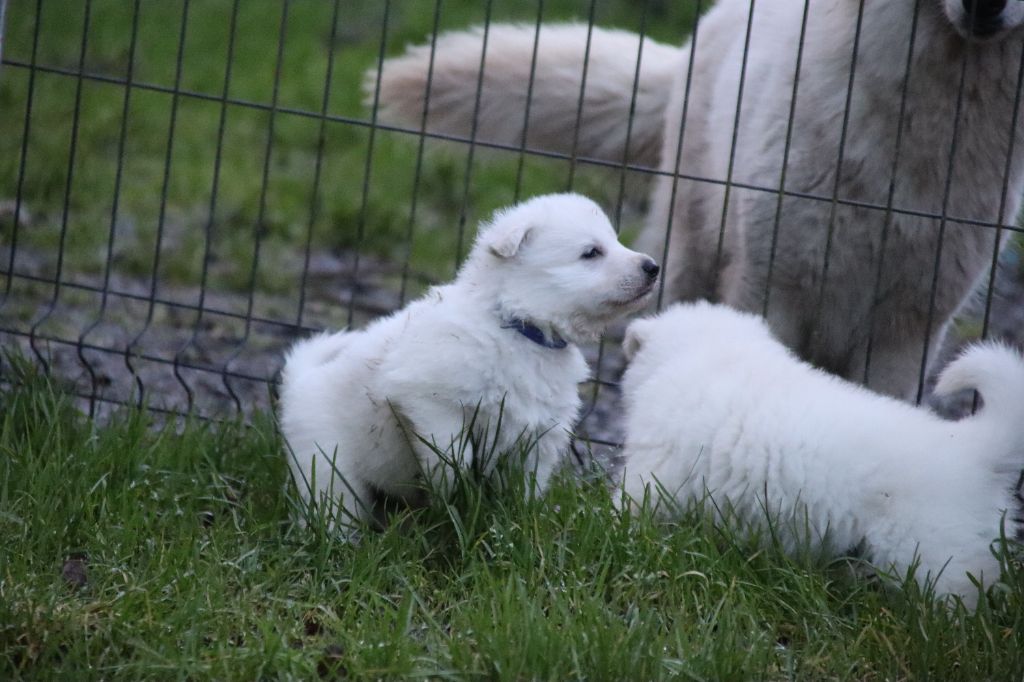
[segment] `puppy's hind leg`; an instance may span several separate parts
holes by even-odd
[[[373,503],[373,492],[370,486],[347,468],[334,447],[329,453],[317,445],[318,454],[310,458],[304,463],[294,459],[291,463],[293,481],[300,494],[303,505],[296,516],[297,521],[303,528],[318,524],[322,521],[329,529],[338,531],[347,537],[365,523],[372,523],[374,518]],[[294,456],[289,450],[289,456]]]
[[[917,573],[918,580],[928,577],[936,595],[941,598],[952,595],[960,597],[969,610],[975,610],[979,597],[984,595],[984,589],[998,581],[1000,577],[1000,564],[988,542],[978,540],[985,536],[983,532],[975,536],[953,540],[952,544],[922,548],[920,555],[920,563]]]

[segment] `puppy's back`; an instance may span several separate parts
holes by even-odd
[[[351,343],[352,332],[343,331],[334,333],[325,332],[295,343],[288,352],[282,374],[282,379],[285,385],[289,385],[299,377],[311,371],[321,371],[323,366],[343,355],[344,351]]]

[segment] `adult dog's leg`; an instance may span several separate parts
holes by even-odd
[[[918,398],[925,335],[923,322],[914,329],[915,333],[898,334],[885,331],[875,335],[871,348],[866,385],[873,390],[905,400],[914,401]],[[925,366],[924,380],[927,380],[937,354],[944,342],[948,325],[944,324],[931,336]],[[866,345],[863,345],[852,363],[847,378],[857,382],[865,382],[865,368]]]

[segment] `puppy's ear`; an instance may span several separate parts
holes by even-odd
[[[643,346],[647,322],[641,319],[633,321],[627,328],[622,344],[623,352],[627,360],[631,361]]]
[[[494,225],[485,237],[489,251],[494,255],[500,258],[507,259],[514,257],[520,249],[528,240],[534,228],[526,224],[514,223],[507,225]]]

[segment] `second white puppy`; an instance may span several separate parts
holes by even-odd
[[[421,474],[444,486],[450,481],[450,465],[469,466],[474,459],[471,443],[485,436],[488,451],[503,453],[521,439],[535,443],[526,461],[541,491],[566,451],[579,408],[578,384],[588,377],[589,369],[576,343],[597,337],[608,323],[646,304],[660,269],[651,258],[622,246],[606,216],[595,203],[576,194],[542,196],[496,214],[490,224],[483,226],[465,265],[452,283],[432,289],[425,297],[359,331],[325,334],[296,344],[286,358],[281,395],[281,427],[290,448],[289,460],[302,493],[341,504],[348,521],[367,518],[377,493],[400,497],[416,495]]]
[[[1019,510],[1013,489],[1024,461],[1024,361],[1016,351],[996,344],[977,344],[944,370],[935,391],[941,395],[973,387],[981,392],[985,406],[976,414],[955,423],[824,373],[799,360],[772,336],[761,318],[720,306],[701,303],[673,306],[659,316],[632,322],[623,345],[631,361],[622,385],[627,414],[624,491],[633,501],[660,492],[685,505],[699,501],[748,529],[771,529],[787,550],[809,546],[839,553],[862,544],[874,565],[903,574],[919,558],[918,578],[931,577],[938,595],[956,594],[972,605],[978,594],[967,573],[989,584],[999,575],[999,563],[989,549],[1006,514],[1006,534],[1019,531]]]

